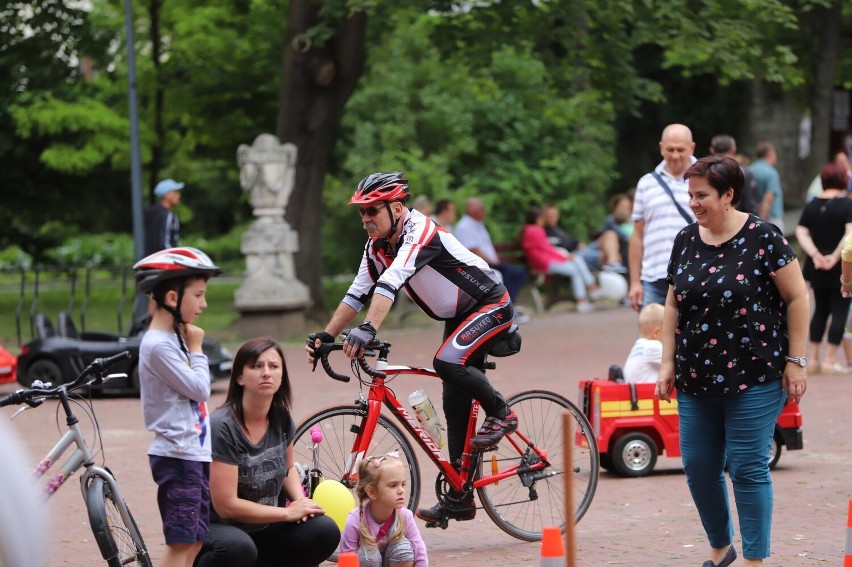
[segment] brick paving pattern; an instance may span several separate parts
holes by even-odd
[[[770,566],[839,565],[844,557],[847,505],[852,492],[852,430],[848,406],[852,396],[852,376],[813,376],[801,407],[804,417],[805,450],[784,453],[773,476],[775,487],[775,512]],[[705,559],[706,543],[677,459],[661,457],[653,474],[641,479],[621,479],[603,471],[593,503],[577,528],[577,564],[585,566],[699,566]],[[522,326],[523,350],[516,356],[497,360],[498,368],[490,373],[491,381],[506,395],[533,388],[551,389],[576,400],[578,379],[605,376],[609,364],[622,363],[635,337],[635,314],[626,309],[615,308],[585,315],[568,312],[547,313]],[[115,473],[157,565],[164,552],[159,517],[146,454],[151,435],[144,430],[138,399],[95,399],[95,405],[103,437],[108,466]],[[473,522],[452,522],[448,530],[421,529],[430,552],[431,566],[535,567],[539,565],[539,544],[518,541],[500,531],[481,510]],[[103,563],[89,529],[76,477],[50,500],[51,566],[89,566]],[[335,384],[321,372],[309,373],[300,345],[285,346],[295,394],[295,418],[299,420],[326,406],[352,402],[358,395],[357,383]],[[429,365],[440,336],[440,326],[414,318],[411,329],[384,332],[382,338],[394,343],[391,363]],[[33,463],[58,439],[54,410],[47,406],[23,413],[12,423],[30,449]],[[439,406],[440,382],[421,378],[402,378],[392,385],[400,398],[422,386]],[[421,506],[434,504],[433,483],[435,469],[421,453],[419,459],[423,475]],[[221,404],[226,386],[216,384],[213,406]],[[15,408],[3,408],[0,419],[8,419]],[[14,385],[2,385],[0,393],[12,392]],[[90,422],[81,414],[81,422],[91,431]],[[741,548],[738,533],[734,543]]]

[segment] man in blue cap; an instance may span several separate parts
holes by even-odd
[[[154,195],[159,198],[159,202],[145,209],[145,238],[144,257],[161,250],[179,246],[179,220],[173,209],[180,203],[182,190],[185,184],[170,179],[166,179],[159,182],[155,188]]]

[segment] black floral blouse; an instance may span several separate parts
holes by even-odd
[[[698,223],[691,223],[676,236],[668,269],[668,283],[673,285],[678,314],[675,342],[675,363],[676,385],[678,392],[703,397],[733,396],[753,385],[781,378],[786,363],[784,357],[788,351],[788,334],[785,304],[774,282],[775,271],[796,259],[795,253],[775,226],[750,214],[748,219],[738,233],[728,241],[719,245],[709,245],[700,240]]]

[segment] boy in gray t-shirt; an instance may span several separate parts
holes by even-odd
[[[166,565],[183,565],[191,563],[207,534],[210,508],[209,469],[211,454],[207,400],[210,395],[210,377],[207,357],[202,353],[203,329],[192,324],[207,306],[205,298],[208,278],[223,272],[200,250],[186,247],[163,250],[141,260],[134,266],[139,293],[151,294],[153,311],[151,323],[140,344],[139,375],[143,415],[147,429],[156,434],[148,452],[152,475],[158,486],[158,499],[167,549],[162,561]]]

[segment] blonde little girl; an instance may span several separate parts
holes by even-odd
[[[411,511],[406,508],[406,485],[404,465],[395,452],[381,457],[368,457],[359,462],[356,492],[361,505],[349,513],[340,544],[340,552],[357,552],[360,567],[428,567],[428,559],[425,545]]]

